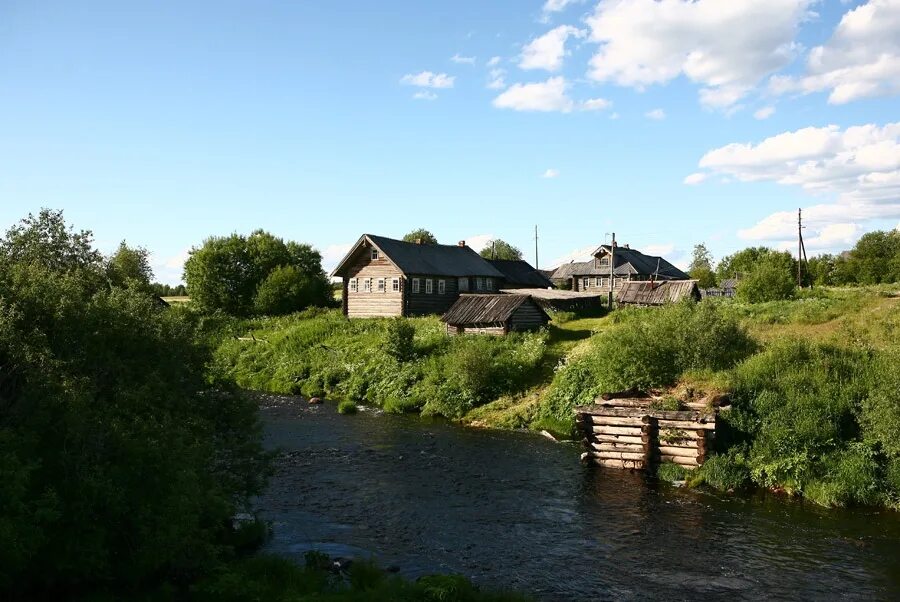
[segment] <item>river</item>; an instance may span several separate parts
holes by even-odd
[[[274,523],[274,534],[266,550],[301,560],[304,552],[313,548],[338,556],[375,556],[383,566],[395,565],[409,578],[435,572],[460,573],[487,587],[516,589],[542,600],[600,599],[629,600],[727,599],[732,600],[900,600],[900,513],[874,510],[830,510],[773,495],[729,495],[680,489],[637,473],[581,466],[578,444],[556,443],[535,434],[465,428],[445,422],[365,411],[351,417],[337,414],[334,405],[310,406],[290,397],[266,397],[261,408],[268,446],[281,450],[269,491],[258,501],[263,516]]]

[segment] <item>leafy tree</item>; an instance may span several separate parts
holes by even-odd
[[[424,244],[438,244],[436,237],[429,231],[423,228],[419,228],[410,232],[403,237],[402,241],[414,243],[420,240]]]
[[[496,239],[488,242],[486,246],[481,250],[480,255],[487,259],[514,260],[521,260],[523,257],[521,250],[514,246],[500,239]]]
[[[412,359],[415,351],[414,344],[414,339],[415,329],[409,321],[403,318],[398,317],[391,320],[388,326],[387,333],[387,338],[385,350],[391,356],[401,362],[405,362]]]
[[[206,371],[212,353],[199,339],[190,312],[163,309],[141,290],[108,286],[102,261],[85,233],[76,234],[61,221],[61,213],[45,212],[38,218],[28,217],[0,241],[0,455],[0,599],[65,599],[71,591],[99,586],[131,589],[149,581],[198,574],[229,548],[225,545],[231,516],[261,490],[267,470],[255,404]]]
[[[788,254],[772,252],[761,257],[756,265],[738,283],[736,295],[739,300],[752,303],[780,300],[792,298],[796,288],[796,282],[789,269],[789,264],[783,256],[787,254],[787,260],[792,260]]]
[[[130,284],[148,291],[153,275],[149,260],[149,252],[141,247],[132,248],[127,245],[126,241],[122,241],[116,252],[107,259],[106,266],[106,273],[112,285],[123,287]]]
[[[329,285],[321,266],[321,255],[308,245],[284,241],[258,229],[247,237],[236,234],[225,237],[212,237],[206,240],[201,247],[192,249],[184,273],[188,293],[194,305],[205,311],[221,310],[232,315],[249,315],[256,311],[257,290],[276,268],[292,266],[303,279],[286,274],[279,275],[264,294],[264,305],[274,309],[269,292],[276,286],[284,290],[288,280],[293,277],[290,287],[293,291],[291,300],[283,305],[299,309],[311,305],[325,306],[330,304]],[[295,290],[302,283],[303,293]]]
[[[173,286],[161,283],[153,283],[149,286],[151,291],[155,296],[163,297],[186,296],[187,294],[186,288],[184,284]]]
[[[282,315],[301,310],[313,304],[315,300],[321,298],[322,292],[317,284],[325,285],[319,281],[312,280],[293,265],[277,267],[270,272],[258,287],[254,301],[254,312],[261,315]]]
[[[848,271],[853,274],[856,281],[861,284],[874,284],[900,281],[900,232],[894,230],[889,232],[883,231],[870,232],[862,236],[850,253],[848,259]]]
[[[716,278],[713,269],[713,262],[712,255],[703,243],[695,245],[693,252],[693,257],[689,269],[689,274],[692,279],[698,280],[698,286],[702,288],[713,288],[716,284]]]

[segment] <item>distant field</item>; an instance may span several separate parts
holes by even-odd
[[[169,304],[184,304],[190,302],[190,296],[168,296],[166,297],[161,297],[163,301]]]

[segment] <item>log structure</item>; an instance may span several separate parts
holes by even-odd
[[[662,462],[671,462],[691,469],[702,465],[714,440],[716,424],[716,411],[705,408],[674,411],[658,410],[653,407],[653,400],[645,398],[620,398],[608,399],[598,398],[595,404],[576,408],[576,423],[583,437],[585,451],[582,455],[582,461],[607,467],[642,470]]]

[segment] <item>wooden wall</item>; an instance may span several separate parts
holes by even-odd
[[[413,316],[435,314],[443,314],[455,303],[459,296],[458,278],[454,277],[427,275],[409,275],[407,282],[408,289],[406,303],[406,315]],[[418,277],[420,285],[418,293],[413,292],[413,285],[412,280]],[[426,286],[425,281],[431,278],[433,287],[431,293],[426,293]],[[444,280],[446,289],[443,294],[439,293],[438,280]],[[470,277],[470,287],[473,279]]]
[[[381,256],[376,260],[371,259],[370,248],[363,246],[354,258],[348,269],[344,284],[345,296],[345,314],[349,317],[386,317],[403,315],[403,294],[406,284],[403,274],[391,263],[385,257]],[[372,292],[364,292],[364,281],[367,277],[372,279]],[[385,278],[385,292],[377,292],[377,282],[379,278]],[[400,291],[396,292],[392,291],[392,278],[400,278]],[[357,292],[350,291],[349,280],[357,278]]]
[[[508,329],[517,331],[537,329],[545,325],[548,321],[545,314],[537,307],[533,301],[526,301],[514,312],[509,321]]]
[[[502,325],[488,325],[480,326],[476,325],[470,326],[452,326],[448,324],[447,326],[447,334],[452,335],[475,334],[497,336],[503,336],[507,334],[507,328]]]

